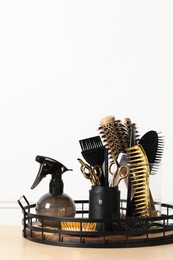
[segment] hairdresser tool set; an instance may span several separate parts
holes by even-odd
[[[35,159],[39,166],[39,170],[35,180],[31,187],[33,189],[48,175],[50,175],[49,192],[45,194],[34,204],[30,204],[25,196],[21,196],[18,202],[23,212],[23,236],[35,242],[63,246],[92,247],[129,247],[155,245],[173,243],[173,206],[168,204],[160,204],[160,210],[157,209],[157,203],[153,195],[150,183],[151,174],[154,182],[154,177],[158,175],[163,153],[164,143],[164,139],[162,135],[154,130],[150,130],[141,137],[136,124],[129,118],[118,120],[113,116],[106,116],[99,121],[97,135],[79,140],[79,146],[81,149],[81,158],[77,158],[79,174],[79,178],[84,181],[89,181],[90,187],[88,194],[88,200],[74,200],[68,195],[63,192],[64,184],[62,178],[64,174],[74,174],[72,170],[68,168],[58,161],[49,157],[37,155]],[[126,191],[126,199],[121,198],[122,189]]]

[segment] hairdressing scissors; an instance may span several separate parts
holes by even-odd
[[[112,161],[110,164],[109,170],[113,177],[112,176],[111,186],[113,187],[115,183],[116,188],[118,186],[121,180],[126,178],[129,174],[129,167],[127,165],[123,165],[119,166],[117,162]]]
[[[99,186],[100,184],[100,178],[102,175],[102,171],[101,167],[97,165],[93,167],[92,167],[85,163],[80,159],[77,160],[81,163],[81,171],[83,174],[85,178],[90,179],[91,182],[93,186]]]

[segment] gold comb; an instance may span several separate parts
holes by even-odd
[[[136,145],[131,147],[127,149],[128,159],[128,163],[130,170],[129,176],[132,190],[133,198],[135,206],[135,212],[137,216],[142,217],[149,217],[150,215],[150,202],[149,185],[149,181],[150,171],[148,159],[144,150],[142,146],[138,144]]]

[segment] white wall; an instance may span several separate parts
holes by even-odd
[[[144,1],[126,0],[72,0],[50,0],[0,0],[0,7],[0,148],[1,152],[0,183],[0,224],[20,223],[22,214],[16,214],[16,200],[24,193],[30,201],[35,201],[48,190],[49,178],[43,180],[35,190],[29,190],[38,171],[38,164],[34,161],[37,154],[48,156],[58,160],[74,171],[64,174],[65,192],[69,194],[75,199],[88,198],[89,182],[82,176],[77,158],[82,156],[78,140],[98,134],[97,129],[101,118],[112,113],[118,120],[128,116],[138,125],[141,135],[147,131],[153,129],[162,132],[165,137],[165,147],[162,166],[162,201],[173,202],[172,179],[172,157],[173,137],[172,111],[173,61],[173,0],[148,0]],[[13,220],[8,218],[9,213],[8,204],[14,204]]]

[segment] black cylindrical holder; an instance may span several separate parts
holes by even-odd
[[[109,219],[120,218],[120,192],[117,187],[108,187],[96,186],[92,186],[92,188],[89,192],[89,218],[98,219]],[[112,225],[108,223],[105,226],[104,229],[108,230],[112,230]],[[102,223],[98,223],[97,228],[98,229],[102,231],[103,227]]]

